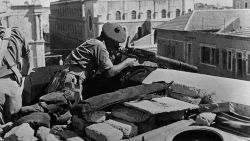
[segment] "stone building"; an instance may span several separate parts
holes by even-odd
[[[52,2],[50,7],[51,7],[50,23],[51,45],[52,51],[61,54],[66,55],[74,48],[80,44],[87,39],[95,37],[99,35],[103,24],[106,22],[118,23],[122,25],[127,32],[127,36],[131,36],[131,41],[135,46],[143,45],[147,45],[151,46],[154,45],[154,32],[153,27],[154,27],[190,11],[194,10],[194,0],[83,0],[72,0],[70,1],[64,0],[62,1]]]
[[[249,18],[250,10],[242,9],[234,9],[230,10],[206,10],[196,11],[184,15],[172,20],[169,22],[155,28],[157,30],[158,54],[167,57],[182,61],[194,65],[198,67],[198,72],[200,73],[231,78],[246,80],[250,80],[250,23],[249,25],[250,17]]]
[[[14,5],[10,6],[6,12],[2,17],[2,25],[6,27],[18,27],[25,36],[31,52],[30,51],[31,55],[32,58],[30,64],[31,62],[31,67],[35,68],[36,67],[40,67],[45,66],[45,50],[42,27],[47,24],[48,26],[48,17],[50,9],[48,8],[44,8],[40,5],[35,5],[31,4],[33,5]]]
[[[249,9],[250,7],[250,0],[233,0],[233,8],[236,9]]]

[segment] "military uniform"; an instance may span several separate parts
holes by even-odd
[[[23,88],[23,82],[22,84],[23,79],[21,75],[22,65],[22,58],[28,58],[28,50],[23,37],[17,28],[12,28],[11,31],[11,35],[8,42],[7,46],[7,50],[4,53],[5,56],[1,62],[0,67],[0,109],[1,117],[0,115],[1,123],[2,124],[6,123],[4,122],[9,122],[11,119],[13,114],[17,113],[20,109],[22,105],[22,100],[21,96]],[[1,41],[5,35],[5,28],[0,27],[0,35]],[[15,63],[10,66],[9,62],[13,62]],[[6,54],[9,54],[9,57],[6,57]]]

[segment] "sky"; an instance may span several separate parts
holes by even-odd
[[[234,0],[195,0],[196,3],[200,2],[203,3],[212,4],[217,5],[217,4],[221,6],[232,6],[232,1]],[[15,5],[21,5],[26,1],[32,1],[30,0],[10,0],[11,3]],[[50,2],[54,1],[58,1],[56,0],[40,0],[41,4],[45,7],[48,7],[50,3]]]

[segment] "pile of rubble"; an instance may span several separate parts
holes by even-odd
[[[234,111],[230,103],[220,103],[215,94],[209,94],[204,90],[180,84],[173,83],[170,88],[168,88],[164,91],[156,91],[140,97],[135,96],[131,97],[122,98],[118,96],[115,101],[110,102],[108,106],[105,105],[101,102],[99,106],[102,106],[106,108],[96,108],[96,110],[88,111],[84,112],[80,111],[68,113],[71,117],[65,124],[57,124],[53,123],[53,119],[51,114],[40,112],[31,113],[34,118],[24,122],[23,117],[17,120],[13,123],[9,123],[0,127],[0,135],[4,140],[15,141],[19,140],[26,141],[33,141],[37,140],[44,141],[58,141],[62,140],[71,141],[81,141],[85,140],[104,141],[133,140],[133,141],[152,140],[165,140],[173,135],[173,131],[187,129],[192,126],[194,128],[197,126],[210,126],[214,124],[216,119],[216,114],[230,111]],[[97,96],[93,99],[102,98],[101,101],[107,101],[105,94],[99,97]],[[236,139],[232,137],[231,139]]]

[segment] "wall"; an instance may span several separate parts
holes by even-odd
[[[192,64],[198,67],[200,73],[218,76],[248,80],[250,80],[250,76],[246,74],[246,70],[248,65],[247,60],[247,54],[250,49],[250,39],[244,38],[222,35],[217,35],[213,33],[190,32],[182,31],[169,31],[159,30],[157,38],[158,42],[158,54],[164,56],[172,58],[179,60],[184,59],[184,62],[186,62],[185,50],[184,46],[188,43],[192,43],[192,56],[193,60]],[[219,49],[219,65],[209,65],[201,63],[201,53],[200,44],[208,44],[215,47],[215,48]],[[222,51],[227,49],[232,51],[233,56],[232,63],[232,70],[225,69],[223,66]],[[168,52],[170,47],[165,44],[168,40],[172,40],[184,43],[177,48],[175,53],[180,55],[173,57]],[[243,52],[243,75],[241,76],[237,75],[236,67],[237,65],[236,58],[236,52]]]
[[[191,0],[188,0],[188,6],[183,6],[183,0],[125,0],[89,0],[81,1],[76,0],[76,1],[61,1],[51,3],[50,27],[51,33],[51,43],[52,51],[61,54],[65,57],[70,51],[82,42],[89,38],[93,38],[100,35],[101,30],[104,23],[109,22],[114,23],[118,23],[123,26],[126,30],[128,36],[131,36],[131,41],[136,41],[147,35],[151,34],[154,35],[153,27],[159,25],[176,17],[176,9],[180,9],[180,14],[188,8],[193,10],[194,5]],[[116,19],[116,12],[119,11],[121,15],[121,19],[119,20]],[[147,10],[151,10],[151,19],[147,19]],[[132,11],[136,11],[136,18],[132,20]],[[166,17],[162,17],[161,15],[164,8],[166,11]],[[168,12],[170,13],[168,18]],[[75,28],[77,31],[75,34]],[[152,41],[150,44],[154,44]]]

